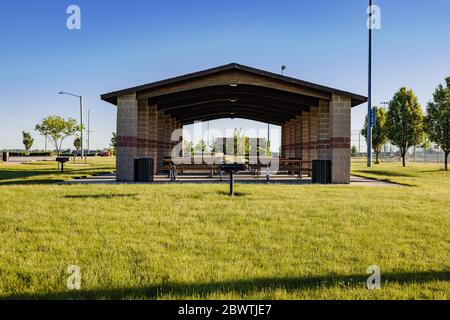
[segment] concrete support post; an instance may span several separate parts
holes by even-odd
[[[116,130],[117,134],[116,174],[116,179],[119,181],[134,181],[134,158],[136,157],[138,126],[138,102],[135,94],[121,95],[117,99],[117,126]]]
[[[318,131],[317,159],[322,160],[331,160],[330,139],[330,102],[323,100],[319,100],[319,105],[317,109],[318,113],[317,127]]]
[[[286,158],[287,156],[287,148],[286,150],[287,142],[287,136],[286,127],[286,123],[281,126],[281,158]]]
[[[138,101],[138,118],[137,141],[137,145],[136,156],[144,158],[150,157],[149,153],[151,148],[147,142],[148,137],[149,133],[149,125],[150,127],[149,118],[149,109],[146,98]]]
[[[158,147],[157,143],[158,137],[158,115],[157,106],[155,105],[151,105],[147,107],[149,108],[148,115],[149,129],[147,137],[150,148],[149,153],[149,158],[153,158],[154,168],[154,172],[157,172],[158,152]]]
[[[295,121],[295,158],[299,159],[300,158],[302,157],[301,147],[302,145],[302,119],[301,115],[297,115]]]
[[[331,103],[330,104],[330,139],[331,149],[332,171],[332,182],[339,184],[346,184],[350,183],[351,150],[351,98],[346,96],[337,95],[333,94]]]
[[[306,161],[310,161],[311,160],[310,155],[310,125],[310,112],[302,112],[302,160]]]
[[[319,133],[319,108],[316,106],[311,106],[310,109],[310,124],[309,122],[310,133],[309,138],[310,136],[310,161],[314,160],[319,159],[320,138]]]

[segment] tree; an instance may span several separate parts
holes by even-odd
[[[34,142],[34,140],[29,132],[22,131],[23,141],[23,143],[27,152],[29,152]]]
[[[214,154],[218,153],[219,149],[218,151],[218,147],[217,140],[216,139],[212,139],[209,144],[209,148],[211,153]]]
[[[59,157],[63,141],[68,137],[73,135],[77,132],[81,130],[81,126],[77,125],[76,120],[69,118],[67,121],[63,118],[59,116],[49,116],[44,118],[41,123],[36,125],[35,130],[39,132],[41,135],[46,136],[50,139],[50,141],[55,148]]]
[[[204,154],[207,150],[207,144],[202,138],[195,146],[195,152],[200,154]]]
[[[249,138],[244,136],[242,132],[242,128],[240,129],[235,129],[233,133],[234,149],[233,155],[236,156],[241,155],[239,156],[245,155],[249,155],[251,147],[250,144],[250,140]]]
[[[353,144],[351,151],[351,157],[357,157],[358,153],[358,150],[356,146],[354,145]]]
[[[116,149],[117,145],[117,134],[114,132],[112,132],[112,137],[110,141],[110,146],[114,149]]]
[[[446,86],[440,85],[436,88],[433,97],[433,101],[428,103],[427,108],[427,115],[425,119],[426,130],[432,142],[439,144],[445,155],[445,170],[448,171],[448,156],[450,153],[450,76],[446,80]]]
[[[79,151],[81,148],[81,139],[78,135],[74,140],[73,144],[77,151]]]
[[[372,130],[372,147],[375,153],[376,157],[375,163],[379,164],[379,154],[381,153],[383,146],[387,143],[388,139],[388,134],[386,126],[386,122],[387,118],[386,110],[383,108],[376,108],[376,121]],[[367,123],[367,115],[366,117],[363,129],[361,130],[361,134],[365,137],[367,142],[367,132],[368,134],[367,128],[368,124]]]
[[[406,154],[409,148],[421,144],[425,136],[423,120],[424,116],[418,100],[413,91],[403,87],[395,94],[389,105],[389,109],[387,113],[387,118],[386,122],[388,137],[392,144],[399,147],[402,159],[403,166],[406,167]]]
[[[192,142],[186,139],[183,139],[183,152],[182,152],[184,157],[189,157],[194,156],[195,150],[194,146]]]

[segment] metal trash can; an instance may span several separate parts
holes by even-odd
[[[137,182],[150,182],[154,181],[154,162],[152,158],[136,158],[134,161],[134,181]]]
[[[332,169],[330,160],[313,160],[312,163],[312,183],[315,184],[331,184],[331,175]]]
[[[4,151],[3,153],[2,151],[2,161],[7,162],[9,161],[9,153],[8,151]]]

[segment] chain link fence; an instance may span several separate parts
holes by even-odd
[[[444,153],[437,144],[432,143],[430,148],[426,149],[421,147],[409,148],[406,158],[410,162],[439,163],[444,163],[445,157]],[[367,153],[367,143],[365,137],[361,134],[359,130],[352,130],[352,149],[357,151],[351,155],[355,157],[365,158]],[[383,150],[380,155],[380,159],[384,161],[400,161],[401,159],[399,148],[388,143],[383,148]]]

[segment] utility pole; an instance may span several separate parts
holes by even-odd
[[[90,134],[92,131],[90,129],[90,110],[88,110],[88,116],[87,133],[87,152],[89,155],[90,145]]]
[[[368,111],[367,118],[368,122],[367,131],[367,166],[372,168],[372,0],[369,0],[369,43],[368,66]]]
[[[267,127],[267,157],[271,156],[270,151],[270,125],[268,122]],[[266,181],[268,182],[270,181],[269,168],[269,161],[267,161],[267,170]]]
[[[360,156],[361,152],[361,133],[359,130],[358,137],[358,157]]]

